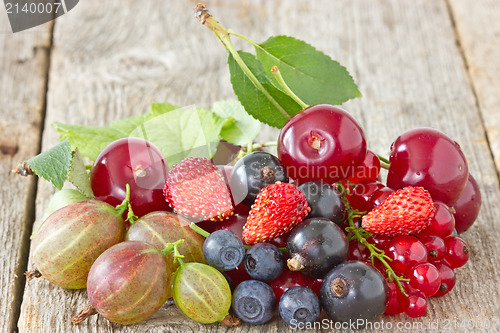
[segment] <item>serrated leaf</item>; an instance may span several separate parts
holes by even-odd
[[[110,123],[109,127],[116,129],[125,133],[129,134],[143,123],[147,121],[152,119],[157,116],[173,110],[179,109],[180,108],[169,103],[152,103],[150,111],[146,113],[114,121]]]
[[[296,95],[308,105],[319,104],[323,103],[328,104],[338,105],[350,99],[361,96],[357,86],[348,72],[343,66],[309,44],[301,40],[287,36],[274,36],[261,43],[259,47],[255,46],[257,57],[262,63],[269,76],[273,66],[277,66],[285,82]]]
[[[261,129],[261,123],[246,112],[242,105],[238,101],[232,100],[228,100],[226,101],[220,101],[213,104],[212,109],[213,112],[220,117],[227,120],[222,127],[220,135],[225,140],[230,143],[237,145],[245,145],[254,140],[258,135]]]
[[[89,175],[85,166],[83,158],[79,152],[77,147],[72,154],[72,158],[71,163],[68,174],[68,181],[74,185],[78,190],[81,193],[90,199],[94,197],[93,192],[91,188]]]
[[[262,93],[244,73],[231,54],[228,56],[228,62],[233,89],[239,100],[249,114],[262,122],[274,127],[281,128],[289,118],[280,111],[281,107],[287,114],[291,116],[299,112],[303,108],[291,98],[273,85],[270,78],[265,73],[264,68],[260,62],[253,54],[247,53],[242,51],[238,51],[239,55],[264,88],[275,102],[274,104],[263,92]]]
[[[118,139],[129,136],[127,134],[117,129],[108,127],[89,126],[65,124],[56,122],[53,124],[61,134],[60,135],[60,140],[68,140],[68,141],[72,149],[79,148],[81,155],[90,158],[91,160],[95,160],[99,153],[110,143]]]
[[[158,115],[150,120],[143,123],[129,135],[143,138],[151,142],[158,147],[167,161],[168,165],[172,166],[187,157],[202,157],[211,158],[214,154],[218,143],[220,139],[219,134],[224,123],[225,119],[219,117],[212,112],[203,108],[191,108],[187,109],[179,109]]]
[[[55,187],[60,190],[63,186],[70,167],[72,157],[72,153],[69,141],[65,140],[60,143],[30,159],[27,162],[33,172],[40,177],[48,181],[52,182]]]

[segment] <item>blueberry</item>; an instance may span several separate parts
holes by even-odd
[[[308,215],[308,218],[321,217],[329,219],[340,226],[344,220],[346,211],[345,205],[342,197],[339,191],[329,184],[319,180],[306,182],[297,187],[303,192],[307,199],[308,205],[311,209]]]
[[[274,279],[280,275],[284,268],[284,257],[280,250],[275,245],[268,243],[257,243],[247,250],[244,260],[244,265],[246,270],[251,277],[257,280],[264,281],[269,281]]]
[[[268,322],[273,316],[276,309],[276,300],[275,295],[271,287],[263,282],[255,280],[247,280],[240,283],[233,292],[232,307],[235,314],[243,321],[250,324],[262,324]]]
[[[276,183],[277,181],[288,182],[289,179],[285,168],[277,157],[269,153],[258,151],[249,154],[237,161],[232,170],[229,183],[235,204],[242,203],[247,206],[251,206],[254,202],[257,196],[261,190],[268,185]]]
[[[311,323],[319,320],[320,314],[320,303],[316,294],[309,288],[301,286],[297,286],[289,289],[281,296],[279,303],[279,311],[280,315],[285,322],[292,327],[299,323]]]
[[[295,271],[299,271],[308,276],[314,278],[322,278],[334,267],[347,259],[348,249],[348,241],[343,231],[334,223],[330,220],[323,218],[314,218],[305,220],[292,229],[287,240],[287,250],[289,258],[287,264],[290,270]]]
[[[210,234],[205,240],[203,247],[203,254],[208,265],[222,271],[226,271],[234,269],[240,265],[245,255],[245,250],[242,241],[232,232],[228,230],[219,230]]]
[[[373,321],[383,314],[386,308],[388,299],[388,288],[384,278],[381,273],[371,266],[359,261],[347,261],[333,268],[324,278],[321,289],[320,296],[321,305],[329,317],[336,322],[345,322],[364,323]]]

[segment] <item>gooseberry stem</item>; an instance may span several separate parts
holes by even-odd
[[[126,195],[123,201],[117,206],[115,208],[120,216],[122,216],[126,209],[130,207],[130,203],[129,205],[130,199],[130,187],[128,183],[126,185]]]
[[[97,314],[97,312],[94,307],[91,306],[93,305],[88,305],[74,316],[73,316],[71,320],[74,325],[76,325],[87,319],[89,317],[93,315]]]
[[[304,109],[308,107],[308,105],[301,100],[289,87],[284,80],[277,66],[274,66],[271,68],[271,72],[275,78],[286,94],[290,97]]]
[[[201,228],[193,222],[191,222],[189,226],[190,226],[191,229],[205,238],[207,238],[210,234],[210,233]]]
[[[225,28],[209,14],[204,4],[199,3],[195,8],[195,17],[204,25],[214,32],[217,37],[232,56],[238,65],[251,82],[278,110],[281,113],[289,120],[290,116],[283,108],[270,94],[263,86],[247,66],[232,43],[229,35],[229,31]]]

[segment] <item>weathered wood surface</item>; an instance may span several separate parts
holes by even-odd
[[[477,100],[477,105],[480,110],[489,142],[498,172],[500,172],[500,100],[498,96],[500,89],[500,25],[498,21],[500,13],[500,2],[493,0],[488,0],[471,3],[465,0],[451,0],[449,2],[456,28],[457,35],[468,69],[472,88]]]
[[[486,136],[492,142],[491,120],[484,115],[498,114],[499,95],[487,92],[488,86],[472,74],[472,63],[481,65],[486,72],[495,59],[485,62],[481,55],[469,56],[467,48],[475,48],[474,37],[462,42],[463,31],[472,30],[487,43],[491,39],[476,29],[494,29],[499,23],[493,19],[489,26],[476,27],[482,19],[467,21],[467,1],[463,2],[460,16],[457,1],[434,0],[404,1],[394,0],[338,2],[326,1],[254,1],[232,2],[218,0],[207,3],[213,15],[225,25],[258,41],[277,34],[286,34],[304,39],[345,65],[353,75],[364,97],[344,104],[363,125],[371,149],[386,155],[392,141],[405,130],[418,126],[429,126],[442,130],[458,141],[469,161],[470,171],[480,184],[483,195],[483,207],[477,223],[463,237],[472,247],[471,261],[457,273],[457,285],[452,293],[439,299],[431,299],[426,317],[413,320],[403,316],[384,316],[384,321],[417,325],[400,331],[413,331],[433,323],[443,324],[466,319],[498,319],[500,311],[499,288],[500,245],[497,241],[500,193],[494,163]],[[86,0],[55,22],[42,149],[46,149],[58,142],[57,132],[49,125],[54,121],[82,124],[101,125],[122,117],[144,112],[152,101],[167,101],[180,105],[195,104],[209,106],[216,100],[234,98],[230,85],[225,51],[212,34],[192,17],[193,1],[108,1]],[[63,290],[38,279],[26,285],[18,326],[21,332],[112,332],[228,331],[219,325],[201,325],[186,319],[172,306],[163,308],[155,317],[141,324],[128,327],[112,324],[96,316],[76,327],[70,323],[71,316],[88,303],[85,292]],[[11,208],[13,190],[26,207],[33,204],[27,185],[30,180],[8,178],[9,187],[0,191],[2,225],[0,230],[2,239],[16,239],[11,233],[19,231],[11,227],[30,219],[29,209],[17,203],[17,210]],[[24,121],[29,113],[22,115],[13,105],[14,92],[0,97],[2,121],[15,117],[19,130],[1,138],[21,138],[23,147],[14,158],[1,156],[1,170],[10,170],[17,161],[35,154],[37,135],[32,138],[19,135],[39,131],[40,123]],[[2,57],[2,88],[22,87],[26,97],[38,101],[35,88],[27,89],[24,80],[6,81],[5,71],[14,65],[3,65],[5,54],[14,59],[24,53],[4,46]],[[12,285],[7,281],[13,268],[2,267],[2,314],[9,314]],[[40,217],[53,189],[45,181],[39,181],[36,202],[36,216]],[[9,263],[13,267],[23,260],[17,253],[22,247],[11,240],[2,256],[2,264]],[[286,325],[276,317],[270,324],[256,327],[244,325],[234,331],[287,331]],[[40,57],[40,63],[25,70],[34,74],[45,68]],[[31,40],[29,36],[19,37],[22,43],[40,43],[41,39]],[[17,128],[11,123],[2,124],[2,130],[11,131]],[[474,4],[487,8],[489,1],[481,0]],[[262,137],[275,135],[277,131],[269,130]],[[466,328],[449,326],[457,331],[471,331]],[[8,37],[0,35],[0,41]]]
[[[24,274],[29,246],[29,235],[34,218],[34,200],[36,192],[36,180],[13,176],[10,172],[18,163],[38,153],[41,132],[45,98],[45,87],[51,32],[51,24],[46,24],[30,31],[12,34],[7,18],[6,12],[1,9],[0,14],[0,179],[0,240],[2,247],[0,254],[0,322],[1,331],[10,332],[16,328],[24,284]]]

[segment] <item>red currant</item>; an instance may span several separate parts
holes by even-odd
[[[414,318],[422,317],[426,313],[427,309],[427,299],[423,293],[422,292],[418,292],[409,295],[406,310],[404,311],[409,317]]]
[[[410,273],[410,285],[415,288],[423,292],[427,298],[428,297],[434,295],[438,290],[441,284],[441,279],[439,271],[433,264],[429,263],[420,263],[413,267]]]
[[[321,284],[322,280],[308,277],[297,271],[291,271],[286,268],[277,278],[268,283],[274,291],[277,301],[279,301],[284,292],[289,289],[296,286],[301,286],[309,288],[316,293],[319,298],[320,294]]]
[[[443,262],[435,262],[434,264],[440,273],[441,279],[441,284],[437,292],[432,296],[442,296],[446,294],[452,290],[455,285],[456,281],[456,276],[454,270],[447,264]]]
[[[384,187],[375,191],[370,197],[368,203],[369,210],[372,210],[383,202],[395,191],[388,187]]]
[[[444,241],[447,249],[447,253],[445,254],[444,259],[453,269],[461,267],[469,260],[470,250],[468,246],[465,241],[458,237],[450,236],[444,239]]]
[[[469,174],[468,181],[464,191],[458,199],[453,205],[455,211],[454,215],[455,219],[455,228],[458,233],[462,233],[469,229],[476,219],[479,213],[481,205],[481,195],[478,184],[474,178]]]
[[[436,202],[435,200],[434,205],[436,209],[434,216],[430,224],[423,230],[418,234],[418,237],[428,235],[435,235],[439,236],[443,238],[449,236],[453,231],[455,227],[455,219],[448,206],[441,202]]]
[[[321,104],[308,107],[291,118],[280,131],[278,142],[278,157],[286,167],[290,178],[294,179],[301,183],[312,180],[323,180],[330,184],[351,176],[355,170],[364,160],[367,152],[364,133],[360,125],[348,112],[331,105]]]
[[[390,266],[396,271],[406,275],[410,275],[412,267],[418,264],[427,262],[427,251],[424,245],[416,237],[408,235],[402,235],[400,236],[396,236],[387,243],[385,249],[385,254],[391,259]]]
[[[465,188],[468,176],[468,167],[465,157],[458,144],[443,133],[431,128],[417,128],[404,133],[395,140],[391,147],[390,165],[388,173],[387,185],[394,189],[399,189],[409,185],[416,186],[421,186],[428,190],[434,200],[441,201],[447,205],[452,205],[459,197]]]
[[[143,139],[130,137],[116,140],[103,149],[96,159],[90,173],[91,187],[96,198],[115,206],[119,204],[124,200],[126,193],[126,184],[130,185],[130,203],[136,215],[141,216],[153,211],[170,210],[168,205],[163,196],[163,188],[165,184],[168,170],[167,164],[158,148],[151,143]]]
[[[427,249],[428,253],[428,258],[429,262],[435,262],[443,259],[446,253],[446,246],[443,239],[440,236],[433,235],[426,236],[420,237],[420,241],[424,244]]]
[[[398,288],[397,284],[393,281],[391,282],[387,282],[388,290],[388,303],[385,312],[385,314],[398,314],[403,312],[403,310],[400,305],[398,301]]]
[[[369,150],[368,149],[366,155],[361,165],[356,168],[354,175],[348,178],[347,180],[353,183],[357,183],[363,180],[368,179],[373,180],[377,180],[380,172],[381,166],[380,160],[376,154]]]
[[[370,207],[368,203],[372,194],[379,189],[384,188],[383,184],[377,181],[369,180],[364,180],[357,184],[356,185],[353,190],[349,192],[346,196],[352,208],[361,211],[369,211]]]

